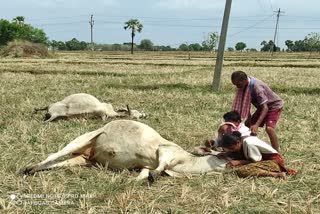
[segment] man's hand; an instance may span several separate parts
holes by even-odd
[[[210,140],[209,139],[205,140],[205,143],[204,143],[206,147],[212,148],[214,145],[214,140]]]
[[[251,126],[250,129],[250,130],[253,135],[257,135],[258,130],[259,126],[255,124]]]

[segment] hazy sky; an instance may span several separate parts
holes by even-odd
[[[25,22],[44,30],[51,40],[59,40],[66,41],[75,38],[82,41],[90,42],[90,29],[89,20],[92,13],[94,21],[94,43],[122,43],[130,41],[130,32],[123,29],[124,22],[132,18],[137,18],[144,26],[143,30],[135,38],[135,42],[139,44],[142,39],[149,39],[156,45],[168,45],[175,47],[183,43],[200,43],[205,39],[209,32],[216,32],[220,33],[225,4],[225,0],[107,0],[0,0],[0,18],[10,20],[17,16],[25,16]],[[237,42],[245,42],[248,48],[255,48],[260,49],[262,40],[268,41],[273,39],[276,22],[276,10],[280,9],[285,13],[281,13],[276,43],[280,47],[285,48],[284,40],[298,40],[302,39],[311,32],[320,32],[320,0],[233,0],[232,5],[226,47],[234,47]]]

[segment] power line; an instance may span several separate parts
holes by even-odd
[[[259,5],[261,9],[265,12],[267,11],[265,9],[262,5],[261,0],[258,0]]]
[[[158,17],[144,16],[140,16],[135,18],[144,19],[150,19],[161,20],[165,20],[172,21],[170,20],[185,21],[202,21],[206,20],[210,21],[219,19],[220,21],[221,17],[217,16],[213,17],[209,17],[191,18],[187,18],[167,17]],[[89,15],[85,14],[80,14],[82,15],[66,16],[61,16],[45,18],[34,18],[28,19],[26,16],[26,20],[31,21],[53,20],[62,19],[74,18],[81,17],[86,17]],[[115,18],[132,18],[132,16],[110,16],[94,14],[96,17]],[[267,15],[256,15],[252,16],[233,16],[233,17],[238,19],[249,18],[253,18],[264,17]]]
[[[31,19],[27,19],[27,18],[25,19],[29,21],[33,21],[48,20],[63,19],[73,18],[80,17],[87,17],[87,15],[77,15],[73,16],[65,16],[55,17],[43,18],[39,19],[41,18]]]
[[[265,19],[259,21],[255,23],[255,24],[245,28],[244,29],[233,34],[228,37],[232,37],[247,30],[253,29],[255,26],[264,22],[268,19],[272,17],[273,16],[275,16],[273,15],[271,16],[270,16]]]
[[[200,25],[180,24],[162,24],[151,22],[147,22],[143,24],[145,25],[149,25],[155,27],[180,27],[201,28],[211,28],[216,27],[214,28],[219,28],[222,26],[218,25]],[[271,17],[267,17],[267,18],[258,22],[251,26],[247,27],[237,26],[232,26],[228,28],[239,29],[252,29],[261,30],[274,29],[274,27],[256,27],[256,25],[268,21],[267,19]],[[83,23],[83,24],[87,22],[88,21],[76,21],[74,22],[67,22],[53,23],[49,23],[33,24],[36,26],[44,26],[63,25],[70,25]],[[320,29],[320,27],[283,27],[280,29],[285,30],[316,30]],[[113,24],[120,25],[124,23],[117,21],[108,21],[96,20],[95,24]]]
[[[36,26],[43,26],[58,25],[64,25],[75,24],[84,23],[87,21],[75,21],[71,22],[67,22],[53,23],[47,23],[33,24]]]
[[[269,0],[269,3],[272,11],[274,11],[273,6],[271,2],[271,0]]]

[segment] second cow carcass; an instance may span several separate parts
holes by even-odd
[[[46,110],[47,112],[44,117],[44,122],[50,122],[58,118],[68,117],[82,115],[94,115],[100,117],[103,121],[107,118],[111,118],[125,116],[126,114],[133,118],[137,118],[136,119],[145,117],[146,115],[134,110],[139,113],[131,114],[129,107],[127,107],[128,111],[120,112],[116,112],[113,107],[112,104],[108,103],[101,102],[95,97],[89,94],[85,93],[76,93],[78,94],[73,94],[66,97],[60,101],[43,108],[34,108],[33,114],[37,113],[37,112],[42,110]]]

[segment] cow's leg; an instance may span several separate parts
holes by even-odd
[[[174,159],[174,157],[173,152],[169,149],[165,147],[164,148],[160,147],[158,150],[159,157],[158,162],[159,162],[158,167],[154,170],[159,173],[163,171],[171,164]]]
[[[143,180],[147,178],[148,178],[149,174],[149,171],[151,171],[147,168],[143,168],[140,173],[136,178],[137,181]]]
[[[64,167],[81,166],[88,166],[92,165],[92,162],[88,160],[81,155],[77,155],[77,156],[72,157],[69,159],[59,162],[49,163],[38,168],[38,171],[43,170],[55,168],[60,167]]]
[[[53,153],[55,154],[50,155],[47,159],[37,164],[27,167],[21,171],[25,175],[33,175],[35,172],[53,168],[60,167],[65,167],[79,165],[90,165],[91,162],[86,159],[80,155],[74,157],[63,161],[58,162],[54,161],[58,158],[53,157],[58,153]]]
[[[41,171],[54,168],[60,167],[64,167],[81,166],[88,166],[92,165],[92,162],[86,159],[80,155],[68,159],[60,162],[50,162],[46,164],[40,165],[36,167],[27,167],[23,172],[24,175],[31,175],[38,171]]]
[[[162,160],[161,163],[159,160],[159,163],[158,167],[154,170],[155,172],[159,173],[165,170],[167,165],[168,165],[166,161]]]
[[[87,148],[91,146],[94,146],[95,138],[96,137],[101,133],[103,129],[98,129],[98,130],[87,133],[80,136],[68,144],[61,150],[48,156],[45,160],[39,163],[26,168],[23,172],[24,174],[29,175],[34,173],[40,169],[40,170],[44,167],[45,167],[52,162],[63,156],[74,153],[78,153],[78,154],[82,152]]]
[[[157,168],[155,169],[153,173],[150,172],[148,176],[148,180],[151,184],[152,183],[160,177],[161,173],[167,168],[172,159],[172,156],[170,152],[162,152],[160,156],[159,154],[159,164]]]

